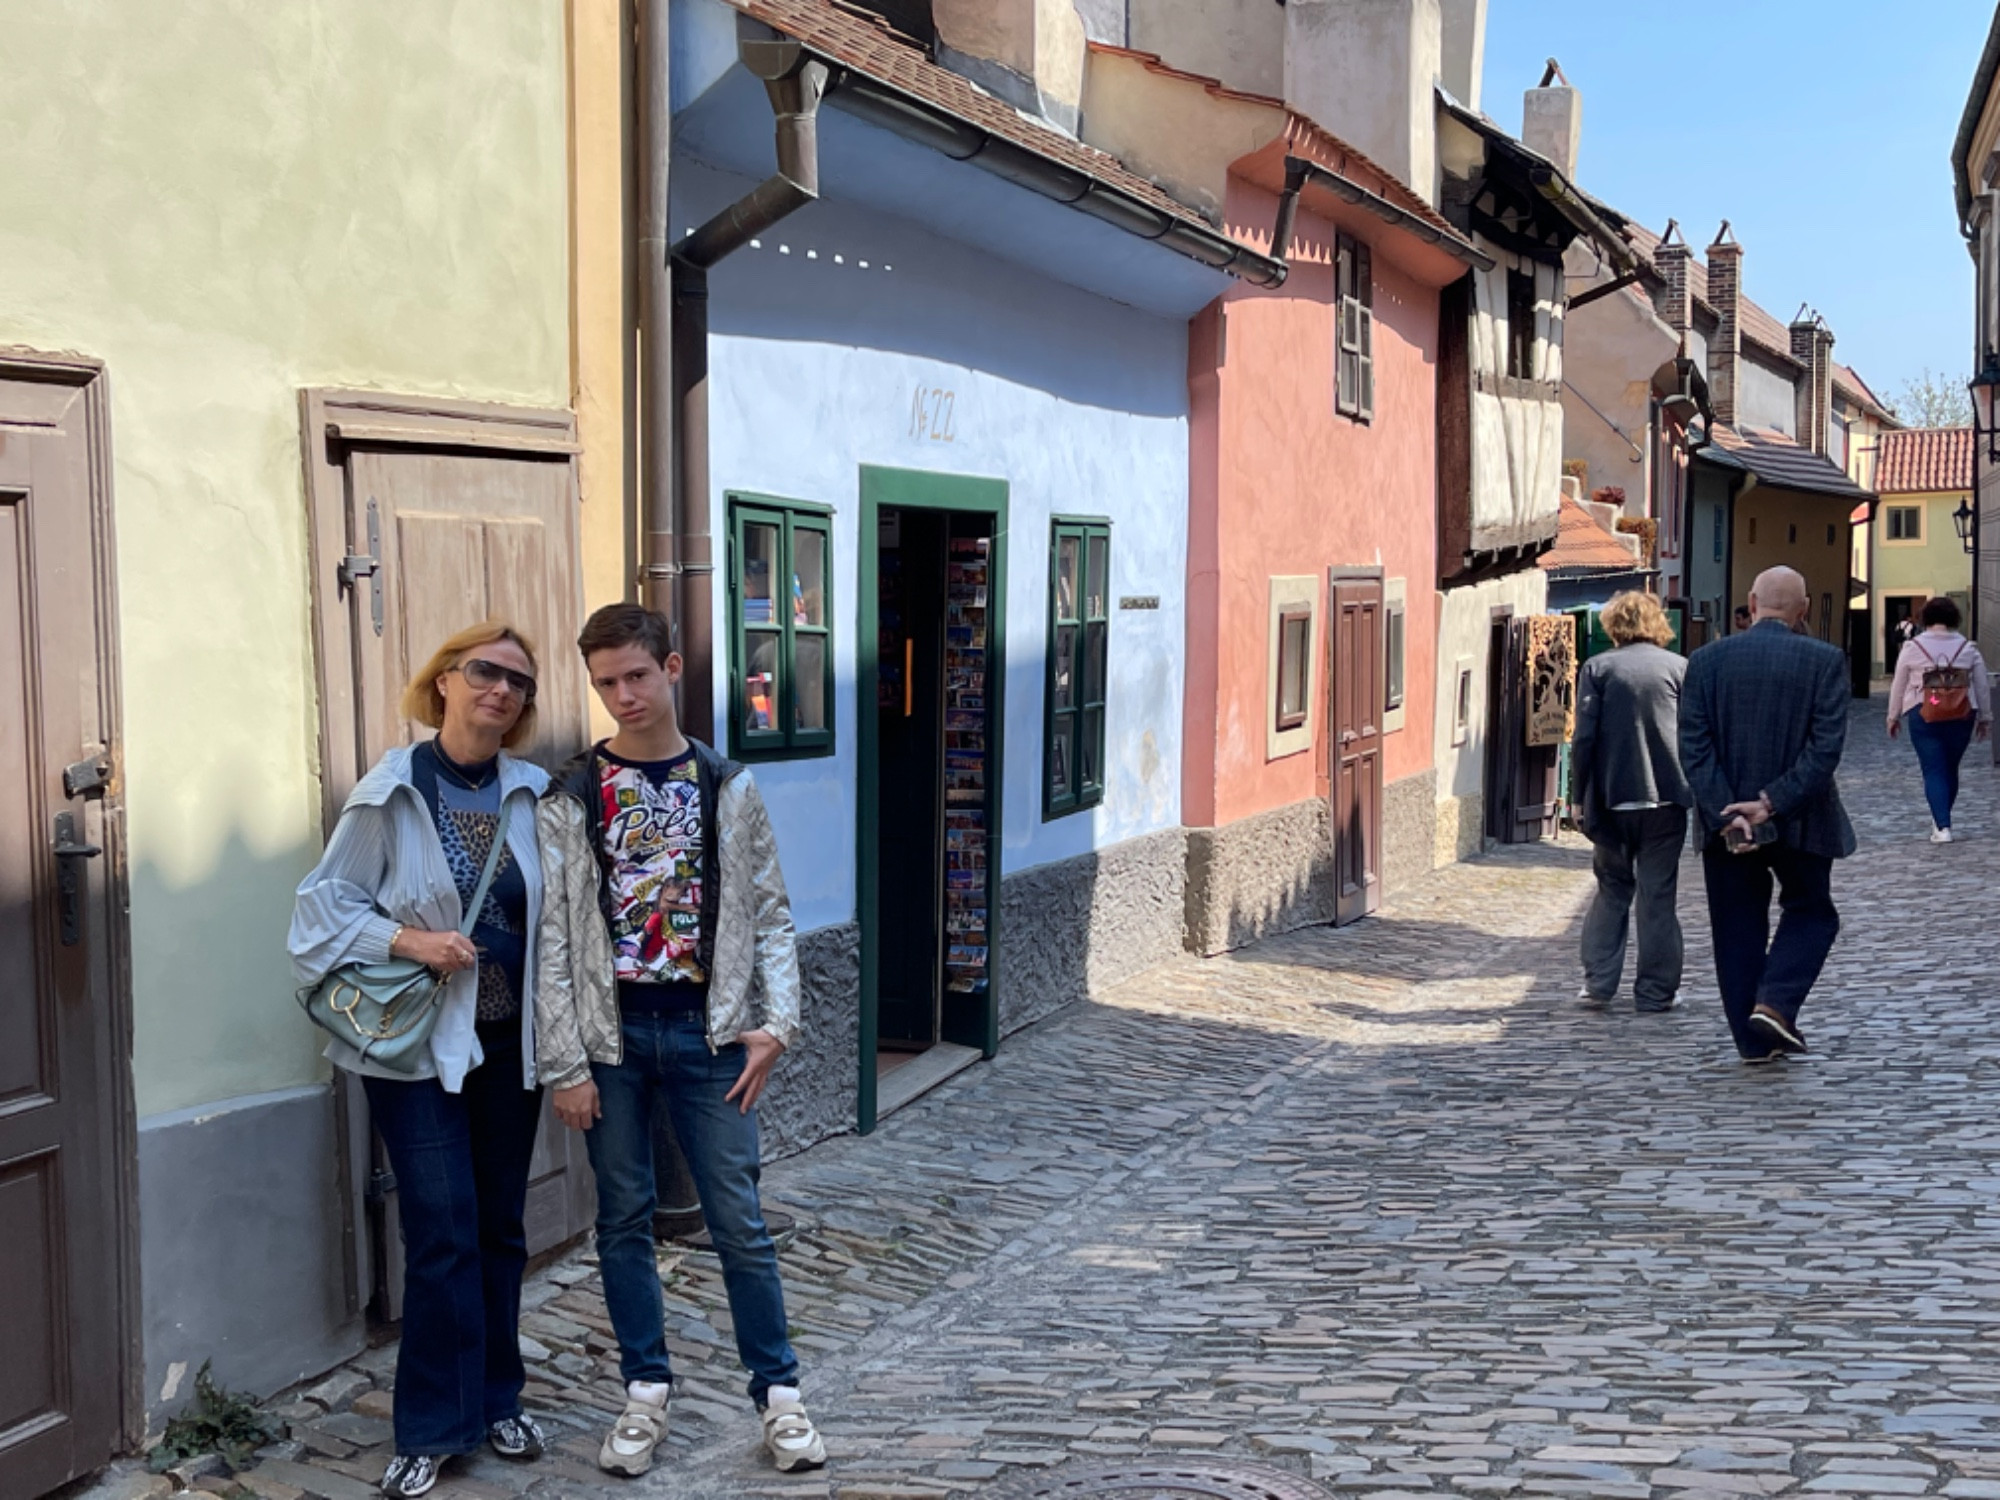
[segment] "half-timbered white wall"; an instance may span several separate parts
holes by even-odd
[[[1481,241],[1481,247],[1496,260],[1492,270],[1473,272],[1475,303],[1471,337],[1473,470],[1472,475],[1472,524],[1475,548],[1483,534],[1495,536],[1498,546],[1553,528],[1558,507],[1563,437],[1563,415],[1561,402],[1563,273],[1559,266],[1542,264]],[[1509,315],[1508,274],[1517,268],[1535,275],[1536,330],[1529,378],[1544,395],[1513,394],[1524,387],[1508,380]]]

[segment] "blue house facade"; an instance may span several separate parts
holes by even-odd
[[[1020,181],[1083,150],[1054,130],[1018,121],[1006,177],[880,124],[888,60],[937,84],[925,97],[893,96],[969,132],[982,127],[950,109],[953,76],[881,33],[858,38],[828,6],[828,27],[804,38],[832,78],[817,120],[818,196],[715,266],[708,277],[709,506],[716,561],[713,699],[718,746],[752,764],[773,818],[800,937],[809,1035],[766,1106],[767,1132],[788,1143],[860,1126],[1054,1008],[1181,951],[1185,860],[1180,784],[1188,472],[1187,322],[1231,274]],[[739,37],[766,38],[767,5],[691,0],[676,6],[671,233],[676,239],[751,192],[773,169],[772,107],[738,55]],[[1087,191],[1158,211],[1158,193],[1102,156]],[[1181,234],[1217,261],[1235,253],[1188,215]],[[854,113],[842,107],[861,84],[874,91]]]

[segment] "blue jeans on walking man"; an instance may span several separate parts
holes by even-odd
[[[663,1097],[693,1179],[711,1242],[720,1259],[740,1356],[750,1375],[748,1394],[762,1408],[769,1386],[798,1384],[798,1363],[787,1338],[787,1323],[775,1245],[765,1225],[759,1201],[760,1158],[757,1116],[724,1099],[744,1066],[744,1047],[733,1043],[711,1054],[702,1014],[626,1014],[621,1019],[623,1051],[620,1064],[591,1063],[602,1115],[585,1134],[598,1194],[597,1245],[607,1307],[619,1344],[623,1380],[666,1383],[671,1377],[653,1235],[656,1195],[651,1124],[654,1094]]]
[[[1971,713],[1961,718],[1932,722],[1924,720],[1919,709],[1913,708],[1904,715],[1903,722],[1920,765],[1925,795],[1934,824],[1940,829],[1950,829],[1952,812],[1959,791],[1961,763],[1973,738],[1976,721]]]

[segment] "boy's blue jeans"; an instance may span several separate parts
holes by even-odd
[[[771,1385],[797,1385],[798,1363],[790,1345],[775,1246],[764,1224],[759,1199],[760,1158],[756,1115],[724,1099],[742,1071],[746,1049],[734,1043],[711,1055],[702,1016],[626,1014],[622,1019],[623,1061],[616,1065],[592,1063],[602,1114],[585,1136],[598,1194],[597,1243],[607,1308],[620,1345],[621,1374],[626,1381],[666,1382],[671,1377],[653,1235],[656,1195],[650,1119],[655,1092],[663,1096],[694,1181],[709,1235],[720,1259],[740,1356],[750,1374],[749,1395],[761,1406]]]

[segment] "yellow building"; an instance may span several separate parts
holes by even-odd
[[[1971,428],[1907,429],[1886,433],[1881,440],[1876,470],[1879,498],[1871,534],[1874,562],[1870,587],[1876,676],[1892,672],[1904,626],[1930,597],[1949,596],[1969,615],[1972,577],[1971,560],[1954,515],[1963,508],[1969,519],[1974,435]]]

